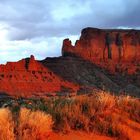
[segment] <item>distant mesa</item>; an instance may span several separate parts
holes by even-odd
[[[69,89],[69,91],[73,91],[73,92],[78,89],[78,86],[77,85],[64,80],[60,77],[56,75],[50,70],[43,65],[43,64],[36,60],[35,61],[35,57],[32,55],[31,54],[30,58],[26,58],[21,60],[17,62],[7,62],[7,64],[5,65],[0,65],[0,93],[7,93],[11,95],[28,96],[35,94],[42,95],[50,93],[55,93],[60,91],[64,89],[66,90]]]
[[[80,57],[91,62],[109,70],[114,73],[119,71],[126,72],[130,74],[134,74],[139,67],[140,59],[140,30],[134,30],[108,29],[87,28],[86,28],[82,30],[80,39],[76,41],[75,45],[73,47],[70,40],[66,38],[63,42],[62,55],[65,56],[73,56]]]

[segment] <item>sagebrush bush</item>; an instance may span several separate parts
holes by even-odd
[[[17,140],[15,139],[22,140],[47,140],[47,138],[52,130],[52,123],[53,125],[52,117],[49,115],[43,112],[39,111],[32,111],[28,109],[24,108],[21,108],[19,114],[19,116],[15,116],[18,118],[15,118],[15,117],[8,108],[4,108],[0,109],[0,140]]]
[[[52,118],[51,116],[44,113],[45,112],[36,111],[32,111],[28,109],[24,108],[21,108],[19,116],[19,124],[18,128],[19,134],[18,138],[21,140],[38,140],[36,139],[42,140],[47,139],[47,138],[49,134],[52,130],[51,127],[52,129],[52,125],[53,123]]]

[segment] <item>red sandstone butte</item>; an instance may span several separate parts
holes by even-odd
[[[74,46],[72,45],[70,40],[66,38],[63,42],[62,55],[65,56],[73,56],[80,57],[91,62],[92,63],[96,64],[101,67],[108,69],[109,71],[113,73],[118,72],[125,72],[129,74],[134,74],[137,70],[140,63],[140,30],[133,30],[113,29],[105,29],[89,28],[89,27],[82,30],[80,39],[76,41],[75,45]]]
[[[0,65],[0,91],[1,93],[5,93],[13,95],[28,96],[35,94],[43,95],[45,94],[58,92],[63,90],[64,89],[69,89],[72,91],[78,90],[78,86],[74,84],[64,80],[60,77],[56,75],[50,70],[42,65],[38,60],[37,62],[32,54],[30,58],[23,59],[17,62],[7,62],[7,64],[5,65]]]
[[[86,28],[82,30],[80,39],[76,41],[74,47],[69,39],[65,39],[63,42],[62,53],[62,57],[56,58],[45,59],[41,61],[36,61],[33,55],[29,58],[23,59],[17,62],[9,62],[5,65],[0,65],[0,93],[6,93],[12,95],[26,96],[35,95],[41,95],[63,93],[69,93],[74,94],[87,91],[86,90],[95,88],[100,89],[104,89],[105,86],[110,91],[112,91],[112,86],[115,91],[119,92],[125,89],[132,89],[131,92],[136,88],[136,93],[139,93],[140,65],[140,30],[131,30],[109,29]],[[101,71],[105,69],[109,70],[110,73]],[[101,69],[96,69],[95,65],[101,67]],[[124,75],[124,77],[121,76]]]

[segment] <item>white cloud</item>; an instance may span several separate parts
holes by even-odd
[[[21,59],[24,58],[28,57],[33,54],[34,56],[35,54],[36,59],[41,60],[46,58],[47,57],[61,56],[61,50],[63,39],[69,37],[72,41],[74,45],[76,39],[77,41],[78,37],[79,36],[64,36],[62,37],[56,37],[46,38],[42,37],[38,38],[35,38],[31,40],[23,40],[11,41],[5,40],[7,41],[0,42],[0,59],[1,63],[6,63],[8,61],[16,61]]]
[[[55,5],[53,5],[52,16],[54,19],[55,20],[58,22],[62,21],[69,20],[74,17],[77,16],[78,16],[90,13],[91,11],[90,3],[91,4],[89,1],[84,2],[83,0],[81,4],[78,0],[78,2],[68,0],[61,2]],[[81,6],[82,3],[85,6]]]
[[[1,42],[7,40],[8,30],[8,26],[6,24],[2,23],[0,23],[0,40]]]

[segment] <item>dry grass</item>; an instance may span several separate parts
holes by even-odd
[[[133,120],[139,123],[140,123],[140,99],[133,98],[129,96],[119,96],[117,101],[118,107],[121,111],[122,109],[122,113],[127,113],[128,116]]]
[[[15,140],[14,131],[14,121],[12,120],[12,116],[11,112],[7,109],[1,108],[0,111],[0,140]]]
[[[21,108],[19,118],[19,125],[18,130],[19,128],[19,134],[18,139],[23,140],[39,140],[37,139],[42,140],[47,139],[48,136],[52,129],[52,123],[53,125],[52,118],[51,116],[44,113],[45,112],[36,111],[32,111],[28,109],[24,108]]]
[[[32,111],[28,109],[24,108],[21,108],[19,115],[19,117],[14,120],[12,118],[12,114],[9,109],[5,108],[1,108],[3,109],[0,109],[0,140],[17,140],[15,139],[22,140],[44,140],[44,139],[46,140],[49,134],[52,129],[51,128],[53,123],[52,120],[51,116],[44,113],[40,111]]]
[[[98,133],[116,137],[126,139],[128,139],[128,133],[130,133],[123,129],[124,123],[126,126],[126,120],[129,119],[134,121],[140,123],[140,102],[138,99],[127,96],[114,96],[108,93],[103,92],[98,94],[78,96],[70,98],[57,98],[52,100],[51,102],[47,100],[45,106],[49,106],[49,110],[53,110],[54,111],[49,111],[53,117],[55,123],[54,124],[54,129],[62,132],[68,132],[72,129],[73,130],[85,130],[83,131]],[[48,101],[50,105],[48,105]]]
[[[19,109],[15,109],[17,113],[14,112],[13,114],[7,109],[0,109],[0,140],[14,140],[16,136],[16,138],[22,140],[29,140],[27,139],[34,140],[38,139],[41,140],[46,140],[52,129],[53,124],[53,130],[62,132],[67,133],[72,130],[77,130],[96,133],[110,136],[119,138],[120,139],[129,139],[133,127],[136,128],[134,125],[130,127],[130,123],[128,123],[129,120],[135,123],[140,124],[140,100],[138,99],[127,96],[114,96],[108,93],[101,92],[103,93],[85,95],[72,97],[72,98],[57,97],[45,99],[31,100],[29,104],[23,104],[27,108],[20,106]],[[28,107],[33,110],[27,109]]]

